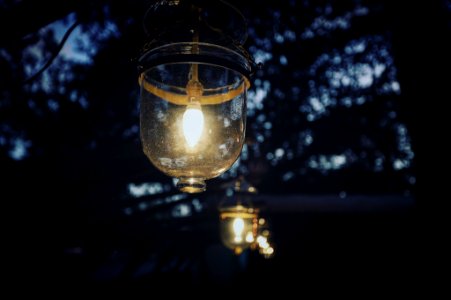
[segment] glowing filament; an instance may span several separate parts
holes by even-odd
[[[196,146],[200,139],[204,128],[204,116],[201,110],[200,103],[193,103],[188,105],[185,112],[184,112],[182,125],[183,127],[183,133],[186,141],[189,147],[193,147]]]
[[[233,231],[235,236],[234,240],[238,243],[242,242],[242,236],[244,229],[244,220],[241,218],[237,218],[233,221],[232,228],[233,226]]]

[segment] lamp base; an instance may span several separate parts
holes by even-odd
[[[206,184],[203,178],[187,177],[181,177],[177,183],[176,186],[180,191],[187,193],[197,193],[204,192],[206,189]]]

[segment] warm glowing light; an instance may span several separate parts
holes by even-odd
[[[152,3],[144,12],[142,23],[147,42],[141,48],[141,55],[137,60],[138,64],[140,92],[140,135],[143,151],[150,161],[159,171],[175,179],[176,188],[185,193],[199,193],[206,190],[206,180],[218,177],[233,166],[240,155],[245,140],[247,92],[251,85],[251,77],[257,70],[258,65],[244,47],[247,36],[246,20],[241,12],[225,1],[176,0],[178,1],[147,1]],[[245,247],[234,241],[232,223],[234,217],[228,217],[223,228],[227,233],[228,248]],[[242,217],[245,223],[241,238],[243,244],[249,227],[246,217]],[[251,188],[249,192],[256,190]]]
[[[271,246],[269,246],[265,248],[260,248],[259,253],[263,255],[266,259],[268,259],[272,257],[273,257],[273,256],[275,252],[274,248]]]
[[[257,237],[257,242],[260,248],[265,249],[269,248],[269,246],[270,246],[266,237],[260,235],[260,236]]]
[[[255,187],[252,186],[248,188],[248,192],[251,193],[256,193],[257,191]]]
[[[260,244],[266,243],[267,242],[267,238],[265,237],[260,235],[260,236],[257,237],[257,242]]]
[[[254,242],[254,237],[252,232],[248,232],[246,235],[246,239],[245,237],[246,242],[250,243]]]
[[[234,242],[237,243],[242,243],[243,239],[241,236],[235,236],[234,238]]]
[[[201,107],[199,103],[192,103],[187,106],[186,110],[183,115],[183,134],[188,145],[188,146],[192,148],[197,145],[202,135],[204,127],[204,116],[202,112]]]
[[[220,217],[220,228],[221,240],[226,247],[233,250],[237,255],[246,249],[254,247],[256,235],[256,231],[257,215],[253,209],[239,205],[234,206],[229,206],[221,208]]]
[[[236,218],[233,222],[233,231],[235,236],[235,240],[238,238],[236,237],[240,238],[240,242],[242,239],[241,235],[242,236],[244,228],[244,220],[241,218]]]

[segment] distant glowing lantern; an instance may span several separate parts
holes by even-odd
[[[247,249],[255,242],[257,226],[256,222],[257,218],[257,214],[255,210],[238,204],[237,206],[224,208],[220,210],[220,228],[221,240],[226,247],[233,250],[235,254],[241,254],[243,250]]]
[[[258,211],[251,206],[250,196],[256,192],[256,188],[250,185],[241,177],[235,183],[232,196],[226,198],[224,202],[220,206],[220,233],[223,244],[228,248],[233,250],[235,254],[241,254],[243,250],[248,248],[255,244],[257,235],[258,223]]]
[[[223,1],[180,1],[160,1],[149,9],[144,19],[144,25],[152,41],[148,44],[139,60],[140,75],[139,82],[141,88],[140,105],[140,118],[141,138],[144,152],[154,166],[167,175],[178,179],[177,186],[183,192],[192,193],[203,192],[206,188],[205,180],[216,177],[229,169],[239,156],[244,142],[246,122],[246,93],[251,84],[249,79],[256,66],[242,46],[246,38],[245,21],[241,13],[232,6]],[[241,229],[241,223],[237,220],[236,228]]]

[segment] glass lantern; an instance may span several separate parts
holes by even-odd
[[[219,4],[226,6],[225,2],[220,1],[213,7],[206,4],[218,1],[205,1],[205,7],[199,7],[182,0],[180,1],[162,1],[153,12],[153,16],[159,16],[159,9],[164,12],[175,11],[171,17],[177,19],[165,26],[163,18],[159,24],[163,31],[147,48],[139,60],[140,73],[139,82],[141,90],[140,103],[140,119],[141,139],[144,152],[154,166],[167,175],[178,179],[176,186],[182,191],[189,193],[203,192],[206,188],[205,180],[216,177],[229,169],[239,156],[244,142],[246,123],[246,93],[250,85],[249,77],[253,71],[253,63],[246,51],[240,45],[240,40],[233,39],[215,27],[211,23]]]
[[[250,184],[241,176],[234,183],[232,191],[232,195],[226,197],[221,203],[219,207],[220,227],[220,233],[221,239],[224,245],[238,255],[244,250],[255,245],[258,231],[258,209],[252,207],[251,198],[257,191],[255,187]]]
[[[234,251],[237,255],[242,253],[242,251],[250,247],[255,241],[257,230],[257,213],[254,209],[242,206],[243,205],[239,205],[232,207],[224,208],[220,210],[220,233],[223,244],[228,248]]]

